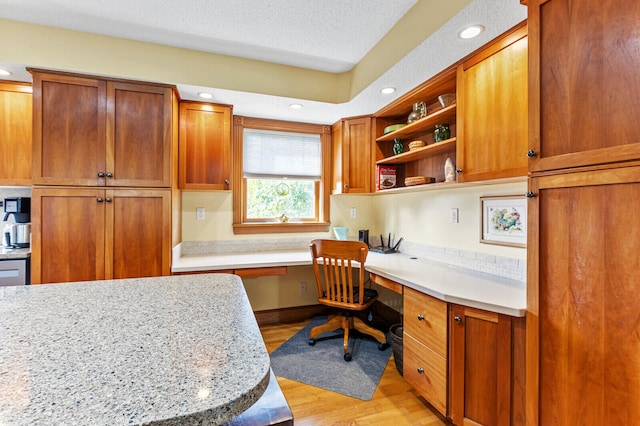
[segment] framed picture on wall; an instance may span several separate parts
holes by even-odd
[[[481,205],[481,235],[480,242],[483,243],[519,247],[526,247],[527,237],[527,200],[525,196],[490,196],[488,197],[480,197]]]

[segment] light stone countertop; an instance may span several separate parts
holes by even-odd
[[[29,258],[31,254],[30,248],[9,249],[3,246],[0,246],[0,260],[4,260],[23,259]]]
[[[182,276],[7,287],[0,287],[0,425],[69,424],[160,424],[164,425],[219,424],[238,416],[261,397],[269,382],[270,360],[240,278],[226,274],[199,274]]]
[[[365,265],[366,270],[445,301],[518,317],[526,316],[526,283],[489,274],[416,257],[401,253],[387,254],[369,252]],[[311,255],[309,250],[295,250],[251,253],[237,253],[225,255],[196,255],[174,256],[172,268],[172,272],[181,272],[263,267],[311,265]]]

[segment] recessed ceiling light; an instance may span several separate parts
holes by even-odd
[[[458,35],[459,38],[464,39],[470,39],[476,37],[481,34],[484,30],[484,26],[480,25],[472,25],[462,30]]]
[[[213,97],[214,96],[210,93],[204,92],[199,92],[198,95],[199,96],[204,99],[212,99]]]
[[[2,69],[0,69],[0,75],[4,76],[8,76],[13,74],[9,71]]]
[[[394,87],[385,87],[380,90],[380,93],[385,94],[391,94],[395,92],[396,90],[396,88]]]
[[[293,103],[289,105],[291,107],[289,108],[296,109],[302,109],[303,107],[303,105],[298,103]]]

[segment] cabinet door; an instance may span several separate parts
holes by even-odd
[[[450,346],[450,416],[455,424],[460,425],[469,423],[475,425],[511,425],[511,317],[494,313],[452,304],[450,311],[450,330],[451,335]]]
[[[548,170],[640,159],[640,72],[640,56],[638,52],[638,37],[635,31],[640,21],[640,5],[636,0],[600,1],[591,0],[578,2],[566,0],[529,0],[530,84],[530,123],[533,129],[529,147],[538,155],[530,161],[530,171]]]
[[[527,30],[526,26],[520,26],[516,31],[505,35],[462,64],[458,70],[458,115],[457,168],[462,171],[457,178],[463,182],[522,176],[527,175],[528,116]]]
[[[640,166],[542,177],[530,180],[530,189],[535,195],[529,205],[530,216],[529,241],[536,242],[528,248],[527,375],[527,416],[529,424],[552,425],[605,424],[636,424],[640,416],[640,334],[638,286],[640,282],[640,263],[637,252],[640,239],[640,223],[637,219],[637,207],[640,202]]]
[[[32,284],[104,279],[104,261],[105,257],[104,230],[105,217],[104,210],[104,190],[96,189],[45,189],[33,188],[32,193],[32,254]]]
[[[105,81],[89,78],[33,72],[33,183],[48,185],[73,185],[92,186],[104,184],[104,178],[99,178],[97,174],[105,171],[105,126],[106,86]]]
[[[30,86],[16,83],[0,83],[0,185],[13,186],[31,186],[32,151],[32,98]]]
[[[180,102],[179,168],[180,188],[187,189],[225,190],[230,188],[231,134],[231,114],[232,108],[228,106],[189,102]]]
[[[106,186],[117,186],[169,187],[171,182],[172,101],[173,91],[168,87],[120,82],[108,82],[106,165]]]
[[[362,117],[364,118],[348,119],[343,121],[342,152],[342,166],[343,188],[344,193],[367,193],[371,192],[371,180],[372,173],[371,148],[372,144],[371,121],[371,117]]]
[[[107,279],[132,278],[154,276],[170,275],[171,255],[171,192],[167,190],[122,190],[106,190],[106,226],[105,230],[106,240],[106,248],[105,275]]]

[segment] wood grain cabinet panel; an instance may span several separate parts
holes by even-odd
[[[371,154],[373,137],[371,123],[371,117],[360,117],[344,119],[332,126],[333,174],[333,193],[370,193],[372,186],[372,164]]]
[[[640,20],[640,7],[635,0],[622,0],[611,2],[588,0],[579,4],[567,0],[533,1],[529,2],[530,45],[532,50],[530,66],[531,102],[530,106],[531,122],[535,124],[529,148],[537,153],[530,161],[531,171],[551,170],[640,159],[640,73],[640,55],[638,51],[638,38],[635,31]]]
[[[53,73],[31,70],[34,82],[33,89],[33,183],[37,185],[171,187],[173,89],[168,86],[111,81],[91,77]]]
[[[226,190],[231,188],[230,176],[231,172],[231,125],[232,107],[227,105],[219,105],[204,103],[182,101],[180,105],[179,158],[179,184],[181,189]]]
[[[638,320],[639,303],[637,295],[640,276],[636,246],[640,240],[640,228],[635,207],[640,200],[640,167],[636,166],[557,175],[533,179],[529,187],[536,195],[528,208],[538,219],[529,230],[539,238],[539,245],[533,247],[528,262],[533,262],[528,285],[529,310],[527,328],[528,392],[530,424],[569,426],[579,424],[635,424],[640,417],[640,324]],[[539,390],[534,386],[539,380]]]
[[[33,188],[32,193],[32,278],[33,284],[169,275],[171,260],[171,195],[169,190],[77,188]]]
[[[528,68],[527,29],[526,25],[521,25],[488,45],[475,55],[464,62],[458,68],[458,127],[457,166],[460,171],[458,181],[465,182],[521,176],[527,175],[528,113]]]
[[[514,361],[513,353],[521,353],[524,348],[523,332],[513,338],[512,317],[458,305],[450,305],[450,416],[455,425],[507,425],[524,424],[523,413],[524,402],[513,399],[512,394],[517,397],[522,397],[523,393],[513,391],[514,377],[521,378],[524,374],[524,365],[521,357],[519,362]],[[520,342],[517,349],[513,349],[515,342]],[[513,319],[515,322],[523,319]],[[518,410],[520,415],[515,415]],[[519,330],[524,331],[522,326]]]
[[[32,151],[32,101],[31,86],[26,84],[7,82],[0,82],[0,185],[9,186],[31,186]]]

